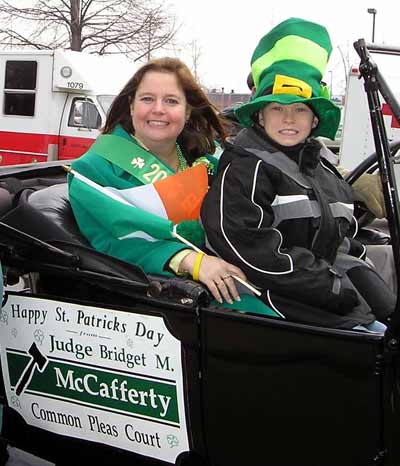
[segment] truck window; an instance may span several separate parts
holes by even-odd
[[[37,61],[6,61],[6,67],[4,89],[4,101],[3,114],[10,115],[34,116],[36,91],[37,73]]]
[[[95,104],[89,99],[75,98],[72,102],[70,113],[68,121],[68,126],[75,127],[79,127],[91,129],[98,129],[101,125],[101,116]]]

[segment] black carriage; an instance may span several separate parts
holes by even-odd
[[[400,425],[399,356],[400,313],[398,308],[385,335],[319,327],[248,313],[211,306],[208,291],[191,280],[146,275],[139,268],[94,251],[78,231],[68,200],[65,172],[59,162],[32,166],[9,167],[0,171],[0,252],[7,286],[0,318],[2,378],[1,393],[3,407],[2,452],[14,447],[57,465],[113,464],[120,465],[242,466],[247,465],[296,466],[337,466],[400,465],[399,429]],[[400,264],[398,199],[394,177],[394,153],[400,144],[389,145],[385,135],[378,94],[380,90],[400,122],[400,110],[368,52],[384,49],[359,41],[357,45],[369,100],[396,265]],[[373,165],[372,159],[352,176],[352,180]]]

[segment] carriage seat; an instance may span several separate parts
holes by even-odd
[[[90,248],[90,244],[81,233],[76,222],[69,200],[67,183],[63,183],[50,186],[22,195],[19,201],[18,206],[3,217],[2,221],[18,229],[43,241],[62,241],[68,243],[73,243]]]
[[[0,217],[2,216],[12,208],[12,195],[9,191],[4,188],[0,187]]]
[[[162,285],[168,282],[169,286],[159,290],[154,289],[155,295],[163,300],[165,294],[170,302],[173,299],[178,300],[184,297],[192,298],[194,302],[209,303],[208,291],[196,282],[180,278],[172,279],[162,276],[146,275],[140,267],[126,262],[95,250],[81,233],[76,222],[69,200],[67,182],[50,186],[31,192],[21,193],[18,206],[2,217],[1,221],[25,233],[43,241],[52,244],[66,252],[79,256],[80,269],[93,272],[99,275],[123,278],[145,285],[147,290],[147,285],[156,282]],[[106,283],[103,279],[99,286],[111,286],[114,292],[117,288],[114,282]],[[120,290],[125,294],[130,292],[124,285]]]

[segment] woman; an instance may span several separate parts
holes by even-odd
[[[201,212],[209,247],[220,256],[241,268],[254,284],[264,289],[269,303],[291,320],[348,329],[359,328],[382,332],[386,326],[376,320],[374,313],[383,320],[389,317],[395,306],[395,297],[376,273],[364,262],[365,248],[350,238],[350,226],[353,220],[353,201],[351,189],[331,163],[322,158],[321,145],[313,136],[324,136],[334,139],[340,120],[340,110],[327,98],[321,79],[332,48],[328,33],[323,26],[293,17],[277,26],[261,39],[252,57],[252,69],[256,90],[250,101],[236,110],[237,118],[247,128],[240,132],[232,144],[227,143],[218,168],[218,176],[206,197]],[[292,306],[285,299],[271,300],[270,291],[301,304]]]
[[[187,239],[199,243],[204,235],[197,220],[201,201],[207,189],[207,174],[212,177],[217,161],[210,155],[215,151],[215,137],[225,138],[224,128],[214,109],[186,66],[178,59],[162,58],[151,61],[140,68],[133,76],[115,99],[110,109],[102,134],[85,155],[73,162],[72,167],[78,176],[69,176],[69,192],[71,204],[80,229],[94,247],[100,251],[140,266],[148,273],[165,275],[178,274],[189,274],[206,285],[218,302],[240,300],[232,275],[236,275],[245,281],[245,276],[239,268],[218,258],[197,253],[174,237],[174,224],[178,223],[178,232]],[[79,174],[103,187],[102,192],[81,181]],[[165,209],[158,204],[163,195],[168,198]],[[202,180],[202,187],[197,186],[196,179]]]

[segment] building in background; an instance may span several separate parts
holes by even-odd
[[[243,103],[247,102],[250,98],[250,93],[235,93],[233,89],[228,93],[225,92],[223,87],[220,91],[216,89],[212,89],[211,91],[206,92],[209,99],[217,108],[221,110],[227,107],[235,107]]]

